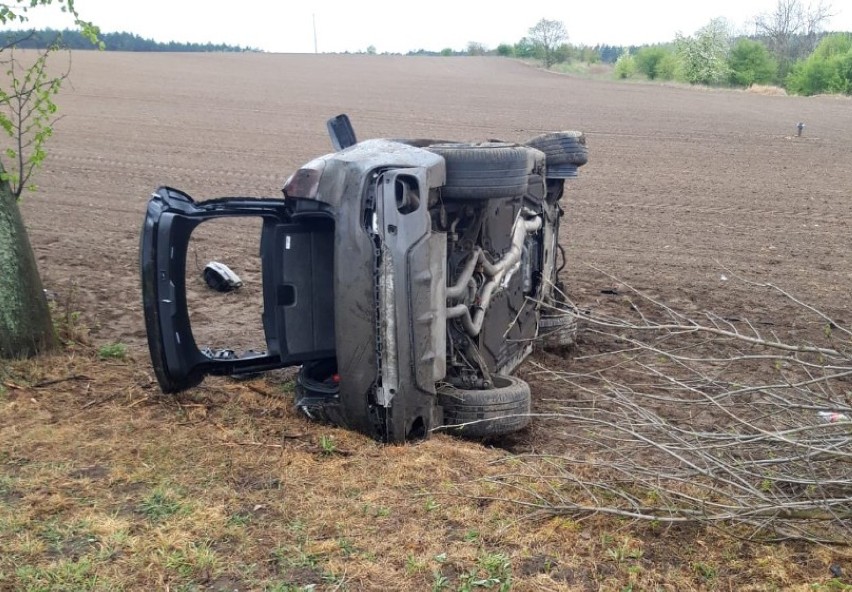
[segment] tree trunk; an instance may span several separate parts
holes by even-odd
[[[6,181],[0,181],[0,358],[27,357],[54,347],[57,342],[46,298],[42,286],[35,259],[16,199]],[[4,170],[0,163],[0,173]]]

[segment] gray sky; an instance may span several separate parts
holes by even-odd
[[[740,32],[750,32],[755,15],[773,9],[776,0],[538,0],[529,4],[523,1],[447,0],[428,0],[414,3],[388,0],[302,0],[297,2],[266,0],[76,0],[76,6],[82,17],[99,25],[104,32],[126,31],[160,41],[221,42],[276,52],[310,53],[314,50],[314,20],[319,52],[360,51],[373,44],[379,52],[405,52],[418,49],[439,50],[445,48],[464,49],[471,40],[493,48],[502,43],[514,43],[527,34],[529,28],[543,17],[565,22],[571,43],[625,45],[672,41],[677,32],[689,35],[715,17],[724,17]],[[835,0],[832,4],[834,15],[827,29],[852,31],[852,1]],[[32,15],[32,25],[62,28],[68,24],[54,7]]]

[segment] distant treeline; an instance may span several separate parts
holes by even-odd
[[[438,51],[433,51],[422,49],[410,51],[405,55],[418,56],[457,56],[480,55],[497,55],[507,57],[514,57],[531,58],[536,57],[536,49],[529,39],[525,38],[515,45],[503,44],[492,50],[479,43],[473,42],[469,43],[467,48],[463,50],[456,50],[448,48]],[[598,62],[613,64],[626,51],[635,51],[640,46],[624,46],[600,45],[592,46],[577,46],[565,45],[566,60],[572,56],[587,61],[591,60]],[[375,53],[368,50],[367,53]]]
[[[254,51],[253,49],[223,44],[206,43],[160,42],[127,32],[100,33],[99,37],[106,51],[155,52],[233,52]],[[0,42],[4,47],[14,44],[16,48],[32,49],[44,49],[55,44],[68,49],[96,49],[80,31],[44,29],[42,30],[24,30],[4,32],[0,37]]]

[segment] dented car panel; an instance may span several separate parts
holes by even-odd
[[[316,199],[335,210],[336,225],[334,290],[335,300],[337,374],[339,381],[337,397],[312,404],[323,406],[322,414],[340,425],[373,434],[386,441],[403,441],[411,431],[427,431],[435,426],[434,382],[443,378],[443,328],[438,304],[444,276],[440,236],[431,237],[427,201],[430,191],[444,184],[444,161],[436,155],[414,147],[383,140],[371,140],[313,161],[303,168],[320,172]],[[403,199],[408,191],[423,196],[413,208],[410,203],[397,208],[397,191]],[[418,370],[437,377],[426,388],[414,378]],[[408,258],[416,258],[417,273],[409,270]],[[431,295],[424,301],[422,296],[411,298],[413,292],[420,295],[425,288]],[[283,192],[292,200],[289,179]]]

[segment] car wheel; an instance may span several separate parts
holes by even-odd
[[[486,142],[478,144],[437,144],[428,146],[427,149],[443,157],[446,163],[446,183],[442,190],[444,199],[465,200],[486,200],[496,198],[510,198],[524,195],[528,187],[529,177],[535,163],[535,153],[526,147],[505,143]]]
[[[477,438],[505,435],[519,430],[527,426],[530,420],[531,398],[529,384],[516,377],[493,374],[492,378],[495,388],[474,390],[460,389],[450,386],[439,386],[437,392],[439,405],[443,407],[445,427],[458,426],[451,431],[464,437]]]
[[[531,139],[525,144],[545,153],[547,160],[547,178],[553,178],[577,177],[577,168],[588,162],[588,152],[585,135],[578,131],[563,131],[544,134]]]
[[[298,370],[294,391],[296,409],[309,418],[322,422],[331,422],[327,410],[329,405],[337,405],[339,400],[339,377],[337,376],[336,359],[330,358],[307,362]]]
[[[539,337],[542,341],[545,347],[565,347],[574,345],[578,329],[577,317],[572,314],[563,314],[561,315],[542,315],[539,320]]]

